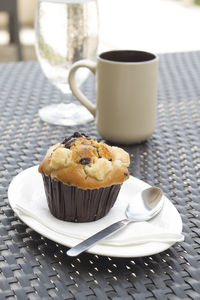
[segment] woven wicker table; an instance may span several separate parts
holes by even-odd
[[[8,204],[7,192],[8,186],[13,177],[23,170],[39,163],[45,153],[48,146],[79,130],[99,139],[94,123],[73,127],[65,127],[53,126],[42,122],[38,115],[38,109],[50,103],[60,102],[62,97],[60,92],[47,81],[36,62],[5,64],[0,65],[0,210],[0,299],[99,299],[121,299],[125,300],[138,299],[200,299],[200,147],[200,52],[166,54],[160,56],[160,69],[157,120],[156,131],[148,141],[139,145],[124,147],[131,155],[130,173],[152,185],[160,186],[166,195],[174,204],[182,217],[185,240],[182,244],[177,243],[166,251],[149,257],[137,258],[117,258],[94,255],[85,253],[76,258],[70,258],[65,253],[67,248],[43,237],[18,219]],[[94,79],[92,78],[83,87],[87,96],[94,99]],[[71,95],[67,101],[76,101]]]

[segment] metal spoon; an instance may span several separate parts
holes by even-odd
[[[128,218],[116,222],[102,230],[80,243],[73,247],[67,251],[67,255],[72,256],[76,256],[88,249],[99,241],[105,238],[118,231],[124,227],[130,222],[137,221],[146,221],[151,219],[159,213],[162,208],[164,203],[164,199],[162,190],[156,187],[151,187],[146,189],[141,192],[136,194],[132,200],[131,200],[126,209],[126,217]]]

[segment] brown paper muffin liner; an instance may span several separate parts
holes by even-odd
[[[119,184],[108,187],[90,190],[86,190],[80,189],[76,187],[64,184],[61,182],[54,180],[49,177],[42,174],[49,209],[53,216],[61,220],[75,222],[88,222],[97,220],[103,217],[107,214],[114,204],[117,198],[121,185]]]

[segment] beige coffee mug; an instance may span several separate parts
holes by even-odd
[[[95,117],[97,129],[101,136],[105,139],[112,142],[128,144],[141,142],[145,140],[153,134],[155,126],[156,118],[157,90],[158,70],[158,63],[159,59],[157,55],[148,52],[129,50],[117,50],[101,53],[97,59],[97,63],[87,60],[82,60],[75,63],[71,68],[69,74],[69,82],[72,92],[77,98]],[[81,67],[88,67],[96,76],[96,91],[97,97],[96,102],[96,106],[92,104],[80,90],[77,86],[75,79],[75,71]]]

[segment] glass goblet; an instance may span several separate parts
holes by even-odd
[[[75,62],[82,59],[96,59],[98,43],[98,9],[96,0],[37,0],[37,5],[35,21],[36,45],[36,51],[37,57],[43,72],[50,82],[60,89],[64,95],[71,94],[70,88],[68,82],[68,74],[70,66]],[[39,114],[42,120],[55,125],[75,125],[87,122],[93,119],[91,113],[79,104],[73,103],[60,103],[46,106],[39,110]],[[82,69],[77,75],[77,79],[80,85],[88,78],[88,70]]]

